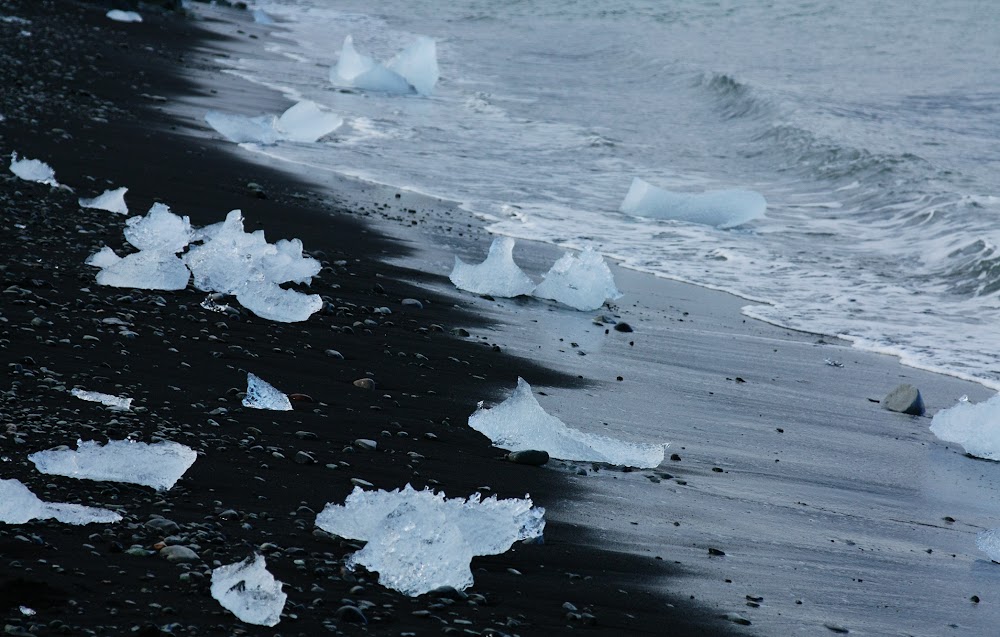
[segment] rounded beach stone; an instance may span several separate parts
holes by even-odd
[[[509,453],[506,459],[514,463],[535,466],[540,466],[546,464],[549,460],[549,454],[543,450],[523,450]]]
[[[171,562],[179,563],[182,562],[195,562],[200,560],[199,556],[192,550],[184,546],[176,545],[171,546],[167,546],[160,550],[159,555]]]
[[[357,380],[352,383],[356,386],[363,389],[373,389],[375,386],[375,382],[370,378],[362,378]]]
[[[913,415],[923,415],[925,411],[925,407],[919,390],[911,385],[907,384],[902,384],[897,387],[884,398],[882,402],[884,408],[888,410]]]

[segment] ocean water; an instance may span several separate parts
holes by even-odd
[[[1000,390],[1000,69],[1000,10],[993,0],[907,0],[826,2],[799,0],[556,1],[402,0],[263,0],[258,3],[278,24],[261,42],[261,56],[224,60],[234,74],[327,106],[345,118],[346,125],[318,145],[281,144],[266,153],[313,167],[451,199],[495,233],[578,248],[589,245],[628,267],[733,293],[758,303],[743,308],[746,314],[778,325],[848,338],[861,348],[898,355],[905,364],[967,378]],[[693,192],[724,188],[755,189],[768,200],[767,217],[733,230],[625,216],[617,211],[634,176],[670,190]],[[385,60],[423,34],[437,39],[441,79],[431,97],[339,92],[327,78],[348,33],[360,52]]]

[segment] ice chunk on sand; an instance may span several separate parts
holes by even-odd
[[[439,78],[439,68],[437,63],[436,44],[434,39],[424,36],[419,36],[415,42],[392,58],[386,65],[388,69],[400,75],[420,94],[426,96],[431,94]]]
[[[512,256],[515,240],[508,237],[498,237],[492,242],[486,260],[479,264],[467,264],[455,256],[455,265],[449,279],[458,288],[479,294],[486,294],[502,297],[511,297],[530,294],[535,287],[534,283],[515,263]]]
[[[31,181],[46,184],[56,188],[59,185],[55,178],[53,168],[47,164],[39,160],[33,159],[19,159],[16,152],[11,152],[11,158],[10,171],[23,180]]]
[[[630,443],[588,433],[567,427],[563,422],[545,412],[532,394],[531,387],[519,377],[517,387],[508,399],[491,409],[480,408],[469,417],[469,426],[490,438],[494,445],[511,451],[534,450],[543,450],[553,457],[565,460],[590,461],[642,468],[654,468],[663,461],[665,444]]]
[[[1000,393],[983,402],[975,404],[965,401],[960,401],[954,406],[940,411],[933,416],[930,431],[941,440],[962,445],[967,453],[977,457],[1000,461]]]
[[[216,224],[200,231],[205,238],[203,245],[193,247],[182,257],[194,275],[194,285],[201,291],[234,294],[252,279],[258,280],[262,278],[260,260],[273,249],[267,242],[262,231],[251,233],[244,232],[241,210],[232,210],[221,225]]]
[[[138,23],[143,21],[141,15],[136,12],[113,9],[107,12],[106,17],[114,21],[129,23]]]
[[[236,294],[237,300],[247,309],[262,318],[279,322],[297,322],[306,321],[313,314],[323,308],[323,300],[319,295],[301,293],[294,290],[286,290],[274,283],[266,282],[251,282],[242,287]]]
[[[106,246],[99,251],[91,255],[85,262],[84,264],[100,268],[107,268],[121,261],[121,258],[110,247]]]
[[[978,549],[986,553],[993,562],[1000,562],[1000,528],[982,531],[977,534],[976,543]]]
[[[92,199],[81,198],[77,201],[80,207],[85,208],[98,209],[120,214],[128,214],[128,209],[123,196],[129,191],[125,186],[114,190],[108,190]]]
[[[281,136],[275,128],[276,119],[275,115],[266,115],[251,117],[214,111],[209,111],[205,116],[206,122],[226,139],[235,143],[256,143],[268,145],[276,143]]]
[[[535,288],[533,295],[539,298],[554,300],[582,311],[599,309],[607,299],[616,299],[622,296],[615,286],[613,275],[601,256],[588,247],[577,256],[567,253],[560,258],[544,276],[544,280]]]
[[[73,388],[70,393],[74,396],[83,400],[102,404],[114,410],[119,410],[124,411],[129,410],[132,402],[131,398],[120,397],[98,392],[89,391]]]
[[[344,41],[338,62],[330,69],[330,81],[336,85],[353,87],[364,90],[403,94],[412,92],[413,88],[403,76],[370,58],[357,52],[353,44],[353,37],[349,34]]]
[[[267,25],[274,25],[275,23],[272,17],[263,10],[259,8],[255,8],[252,13],[253,19],[255,23]]]
[[[277,119],[274,126],[281,139],[305,143],[313,143],[337,129],[343,124],[343,118],[331,112],[321,109],[316,103],[307,100],[299,102],[288,109]]]
[[[266,280],[275,283],[295,282],[309,284],[312,277],[317,275],[321,269],[321,263],[312,257],[303,256],[303,246],[300,238],[290,240],[280,240],[273,244],[274,252],[263,256],[261,260],[262,269]]]
[[[171,212],[169,207],[161,203],[155,203],[145,216],[135,216],[128,219],[124,231],[124,236],[129,243],[140,250],[152,250],[169,251],[173,253],[181,252],[191,240],[193,233],[189,217],[182,217]]]
[[[268,626],[274,626],[278,624],[288,596],[282,590],[282,583],[276,580],[266,568],[266,561],[263,556],[256,554],[240,562],[221,566],[212,571],[210,592],[213,598],[242,621],[249,624]]]
[[[169,490],[196,460],[197,452],[186,446],[175,442],[167,441],[150,444],[128,440],[111,441],[102,446],[99,442],[79,440],[77,451],[67,449],[36,452],[28,457],[36,466],[37,470],[45,474],[58,475],[82,479],[131,483],[152,487],[158,490]]]
[[[241,403],[245,406],[256,409],[288,411],[292,410],[292,406],[287,396],[276,388],[252,373],[248,373],[246,395]]]
[[[24,484],[17,480],[0,480],[0,522],[7,524],[23,524],[36,519],[55,519],[60,522],[77,525],[83,525],[91,523],[115,523],[121,521],[122,517],[118,513],[105,509],[73,504],[44,502],[32,493]]]
[[[95,276],[98,284],[116,287],[155,290],[180,290],[185,288],[190,277],[190,273],[181,258],[172,253],[153,250],[145,250],[129,255],[102,270]]]
[[[757,218],[763,217],[766,209],[766,202],[763,196],[756,192],[745,190],[719,190],[700,193],[677,193],[657,188],[638,178],[634,178],[627,194],[620,207],[621,212],[632,215],[710,225],[723,229],[735,227]]]
[[[417,491],[407,484],[402,491],[365,491],[358,487],[346,498],[344,505],[327,504],[317,517],[316,525],[325,531],[344,538],[367,541],[367,545],[348,559],[347,566],[361,565],[379,574],[379,584],[415,597],[441,586],[451,586],[460,590],[473,584],[470,562],[473,556],[500,554],[507,551],[516,541],[540,536],[544,529],[544,508],[533,508],[531,498],[498,500],[494,495],[482,502],[478,493],[464,498],[445,499],[444,494],[427,490]]]

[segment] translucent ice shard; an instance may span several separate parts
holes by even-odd
[[[292,406],[287,396],[276,388],[252,373],[248,373],[246,395],[242,402],[244,406],[257,409],[288,411],[292,410]]]
[[[531,498],[498,500],[494,495],[482,502],[477,493],[468,498],[446,499],[444,494],[427,490],[416,491],[408,484],[402,491],[365,491],[357,486],[342,505],[327,504],[317,517],[316,525],[327,532],[346,538],[367,541],[367,545],[348,559],[348,566],[360,565],[379,574],[379,584],[415,597],[441,586],[451,586],[460,590],[472,585],[473,577],[470,567],[472,556],[505,553],[516,541],[540,536],[544,529],[544,509],[533,507]]]
[[[492,242],[486,260],[479,264],[467,264],[457,257],[450,279],[456,287],[478,294],[486,294],[502,297],[512,297],[529,294],[534,290],[535,284],[514,262],[512,254],[515,243],[514,239],[507,237],[498,237]]]
[[[158,490],[169,490],[196,460],[197,453],[187,446],[168,441],[151,444],[129,440],[109,441],[103,446],[95,441],[77,441],[78,450],[51,450],[34,453],[28,457],[42,473],[83,479],[131,483],[152,487]]]
[[[289,108],[277,119],[274,126],[280,138],[296,142],[313,143],[337,129],[343,124],[343,118],[333,113],[323,110],[315,103],[311,101],[301,101]]]
[[[370,58],[357,52],[353,44],[353,37],[349,34],[344,41],[338,62],[330,69],[330,81],[336,85],[353,87],[365,90],[403,94],[412,92],[413,88],[403,76]]]
[[[257,554],[237,563],[220,566],[212,571],[210,594],[225,608],[234,614],[238,619],[249,624],[268,626],[274,626],[278,624],[288,596],[282,590],[282,583],[276,580],[266,568],[266,561],[263,556]]]
[[[189,217],[182,217],[171,212],[169,207],[161,203],[155,203],[145,216],[135,216],[128,219],[124,231],[125,238],[132,245],[140,250],[156,250],[169,251],[173,253],[181,252],[191,240],[193,233]]]
[[[986,459],[1000,461],[1000,393],[983,402],[974,404],[966,401],[960,401],[953,407],[939,411],[932,419],[930,430],[935,436],[942,440],[959,444],[971,455]]]
[[[125,186],[114,190],[108,190],[92,199],[80,198],[78,201],[80,207],[85,208],[98,209],[120,214],[128,214],[128,209],[123,196],[129,191]]]
[[[55,519],[60,522],[77,525],[83,525],[91,523],[113,523],[121,521],[121,517],[118,513],[105,509],[73,504],[44,502],[32,493],[24,484],[17,480],[0,480],[0,523],[11,524],[23,524],[36,519]]]
[[[977,534],[976,543],[978,549],[986,553],[993,562],[1000,562],[1000,528],[982,531]]]
[[[532,394],[531,387],[519,377],[517,387],[508,399],[491,409],[481,407],[469,417],[469,426],[490,438],[494,445],[511,451],[534,450],[543,450],[558,459],[598,462],[642,468],[654,468],[663,461],[665,445],[661,444],[631,443],[583,432],[568,427],[561,421],[545,412]]]
[[[82,390],[75,388],[70,391],[72,395],[83,400],[102,404],[114,410],[118,410],[125,411],[129,410],[132,402],[131,398],[120,397],[102,393]]]
[[[271,16],[263,10],[259,8],[255,8],[252,13],[253,19],[255,23],[267,25],[272,25],[276,23]]]
[[[424,36],[419,36],[415,42],[399,53],[386,64],[387,68],[403,77],[419,94],[427,96],[431,94],[439,78],[439,68],[437,63],[436,44],[434,39]]]
[[[113,9],[107,12],[106,17],[114,21],[129,23],[135,23],[142,22],[142,16],[136,12]]]
[[[267,242],[262,231],[247,234],[243,228],[243,218],[240,210],[232,210],[221,225],[217,224],[201,230],[202,237],[207,235],[202,245],[192,247],[184,256],[184,260],[194,275],[194,285],[201,291],[234,294],[250,280],[260,280],[264,277],[261,271],[261,259],[273,249]]]
[[[693,194],[672,192],[655,187],[638,178],[634,178],[630,188],[620,207],[621,212],[632,215],[703,224],[725,229],[734,227],[763,216],[766,210],[766,202],[763,196],[756,192],[745,190],[719,190]]]
[[[185,288],[190,277],[190,273],[182,260],[173,253],[150,250],[145,250],[129,255],[102,270],[97,274],[96,279],[99,284],[114,287],[156,290],[181,290]]]
[[[275,127],[276,119],[275,115],[266,115],[251,117],[214,111],[209,111],[205,116],[206,122],[228,140],[237,143],[256,143],[268,145],[276,143],[281,136]]]
[[[317,275],[321,269],[321,264],[315,258],[303,256],[303,246],[300,238],[290,240],[280,240],[273,244],[274,252],[263,256],[261,260],[262,269],[266,280],[275,283],[281,283],[292,282],[309,284],[313,276]]]
[[[54,171],[49,165],[39,160],[33,159],[19,159],[16,152],[12,152],[11,157],[10,171],[23,180],[36,182],[46,184],[55,187],[60,186],[55,178]]]
[[[293,290],[286,290],[274,283],[266,282],[255,282],[244,285],[236,294],[237,300],[247,309],[262,318],[279,322],[299,322],[307,320],[313,314],[323,308],[323,299],[317,294],[306,294]]]
[[[607,299],[616,299],[622,296],[616,287],[613,276],[602,256],[588,247],[577,256],[567,253],[562,256],[544,276],[544,280],[534,289],[533,296],[554,300],[582,311],[599,309]]]
[[[104,269],[109,267],[121,261],[121,258],[110,247],[106,246],[99,251],[90,256],[84,263],[88,265]]]

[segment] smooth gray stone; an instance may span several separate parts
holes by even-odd
[[[508,454],[507,459],[513,463],[535,466],[540,466],[546,464],[549,460],[549,454],[543,450],[523,450]]]
[[[924,403],[921,395],[918,389],[908,384],[902,384],[897,387],[884,398],[882,402],[884,408],[896,412],[913,415],[923,415],[925,411]]]

